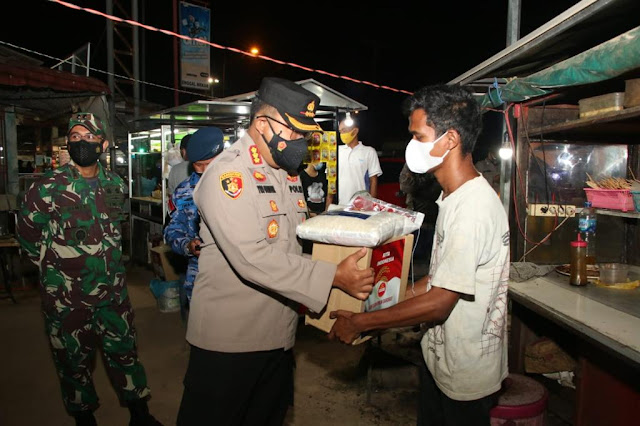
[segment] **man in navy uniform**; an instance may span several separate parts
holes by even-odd
[[[181,315],[184,320],[187,316],[195,279],[198,269],[198,257],[200,253],[199,223],[200,219],[198,209],[193,200],[193,191],[199,181],[202,174],[215,157],[224,150],[224,137],[222,131],[214,126],[200,129],[192,134],[187,149],[187,156],[191,162],[194,171],[189,178],[180,183],[171,196],[169,205],[170,213],[170,221],[164,231],[165,240],[171,247],[174,252],[188,258],[188,263],[185,280],[180,290]]]

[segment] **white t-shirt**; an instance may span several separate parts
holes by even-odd
[[[377,153],[373,147],[363,145],[362,142],[359,142],[353,149],[346,145],[340,145],[338,151],[339,168],[338,173],[338,204],[347,204],[355,192],[365,190],[369,191],[369,177],[378,176],[382,174]]]
[[[507,296],[510,258],[509,247],[509,230],[507,217],[496,193],[484,178],[480,176],[465,183],[442,201],[442,193],[437,201],[439,209],[431,257],[429,290],[434,286],[461,293],[461,297],[445,322],[428,329],[421,342],[424,359],[440,390],[451,399],[465,401],[479,399],[500,390],[502,380],[508,375],[507,350]]]

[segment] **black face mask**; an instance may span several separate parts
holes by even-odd
[[[276,134],[270,124],[269,125],[273,133],[273,137],[268,142],[264,136],[265,135],[261,135],[264,140],[267,144],[274,160],[277,165],[292,175],[297,174],[299,168],[303,161],[308,150],[308,141],[304,138],[294,139],[288,141]]]
[[[74,163],[82,167],[87,167],[96,163],[102,153],[102,143],[91,143],[84,140],[79,140],[81,141],[68,143],[69,154]]]

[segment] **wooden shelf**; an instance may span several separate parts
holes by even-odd
[[[640,141],[638,137],[640,133],[640,106],[635,106],[624,110],[601,114],[596,116],[531,128],[527,131],[530,135],[573,134],[583,134],[596,139],[601,135],[605,135],[610,138],[613,135],[621,137],[629,137],[631,143]]]
[[[628,218],[640,219],[640,212],[632,211],[627,212],[623,212],[618,210],[600,209],[596,209],[596,213],[600,215],[612,216]]]

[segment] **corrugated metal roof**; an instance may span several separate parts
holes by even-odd
[[[109,93],[108,86],[103,82],[95,78],[78,75],[62,71],[54,70],[48,68],[18,64],[0,64],[0,85],[30,88],[48,88],[56,91],[75,92],[91,92],[95,94],[102,94]]]

